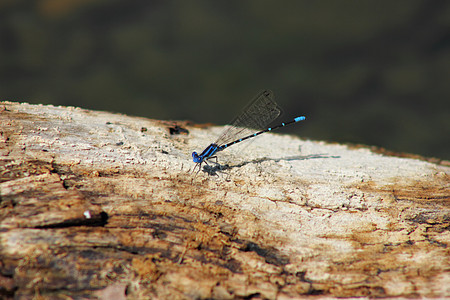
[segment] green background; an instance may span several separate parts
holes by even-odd
[[[56,0],[1,0],[0,8],[0,100],[75,106],[111,111],[160,119],[174,119],[223,124],[232,119],[258,91],[268,88],[274,91],[277,101],[284,109],[283,121],[299,115],[307,115],[307,122],[280,131],[294,133],[306,138],[381,146],[391,150],[450,159],[450,1],[393,1],[275,1],[253,0],[192,1]]]

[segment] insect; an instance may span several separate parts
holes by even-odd
[[[270,127],[252,134],[251,129],[256,130],[264,128],[281,114],[281,109],[274,100],[273,93],[269,90],[263,90],[256,96],[237,118],[233,120],[228,128],[224,130],[217,140],[204,149],[199,155],[195,150],[192,154],[193,160],[196,164],[193,171],[198,167],[199,169],[197,173],[200,171],[203,161],[207,164],[207,160],[215,158],[217,163],[217,153],[231,146],[264,133],[302,121],[307,118],[304,116],[299,116],[288,122],[284,122],[274,127]]]

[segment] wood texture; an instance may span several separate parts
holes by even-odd
[[[291,299],[309,297],[450,297],[450,263],[449,258],[450,226],[450,163],[410,156],[402,157],[383,154],[366,148],[307,141],[289,136],[266,134],[246,145],[235,146],[220,153],[218,166],[212,163],[195,176],[190,152],[203,150],[220,132],[220,127],[203,128],[182,122],[165,122],[70,107],[58,107],[0,102],[0,298],[28,299],[33,298],[58,299],[79,298],[120,299]]]

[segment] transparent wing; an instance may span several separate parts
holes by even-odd
[[[281,114],[281,109],[275,101],[273,93],[269,90],[263,90],[257,95],[243,111],[243,112],[234,119],[221,134],[215,143],[220,146],[234,141],[264,129]]]

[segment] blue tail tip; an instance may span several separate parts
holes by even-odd
[[[297,117],[293,120],[296,122],[298,122],[306,119],[306,117],[304,116],[299,116],[301,117]]]

